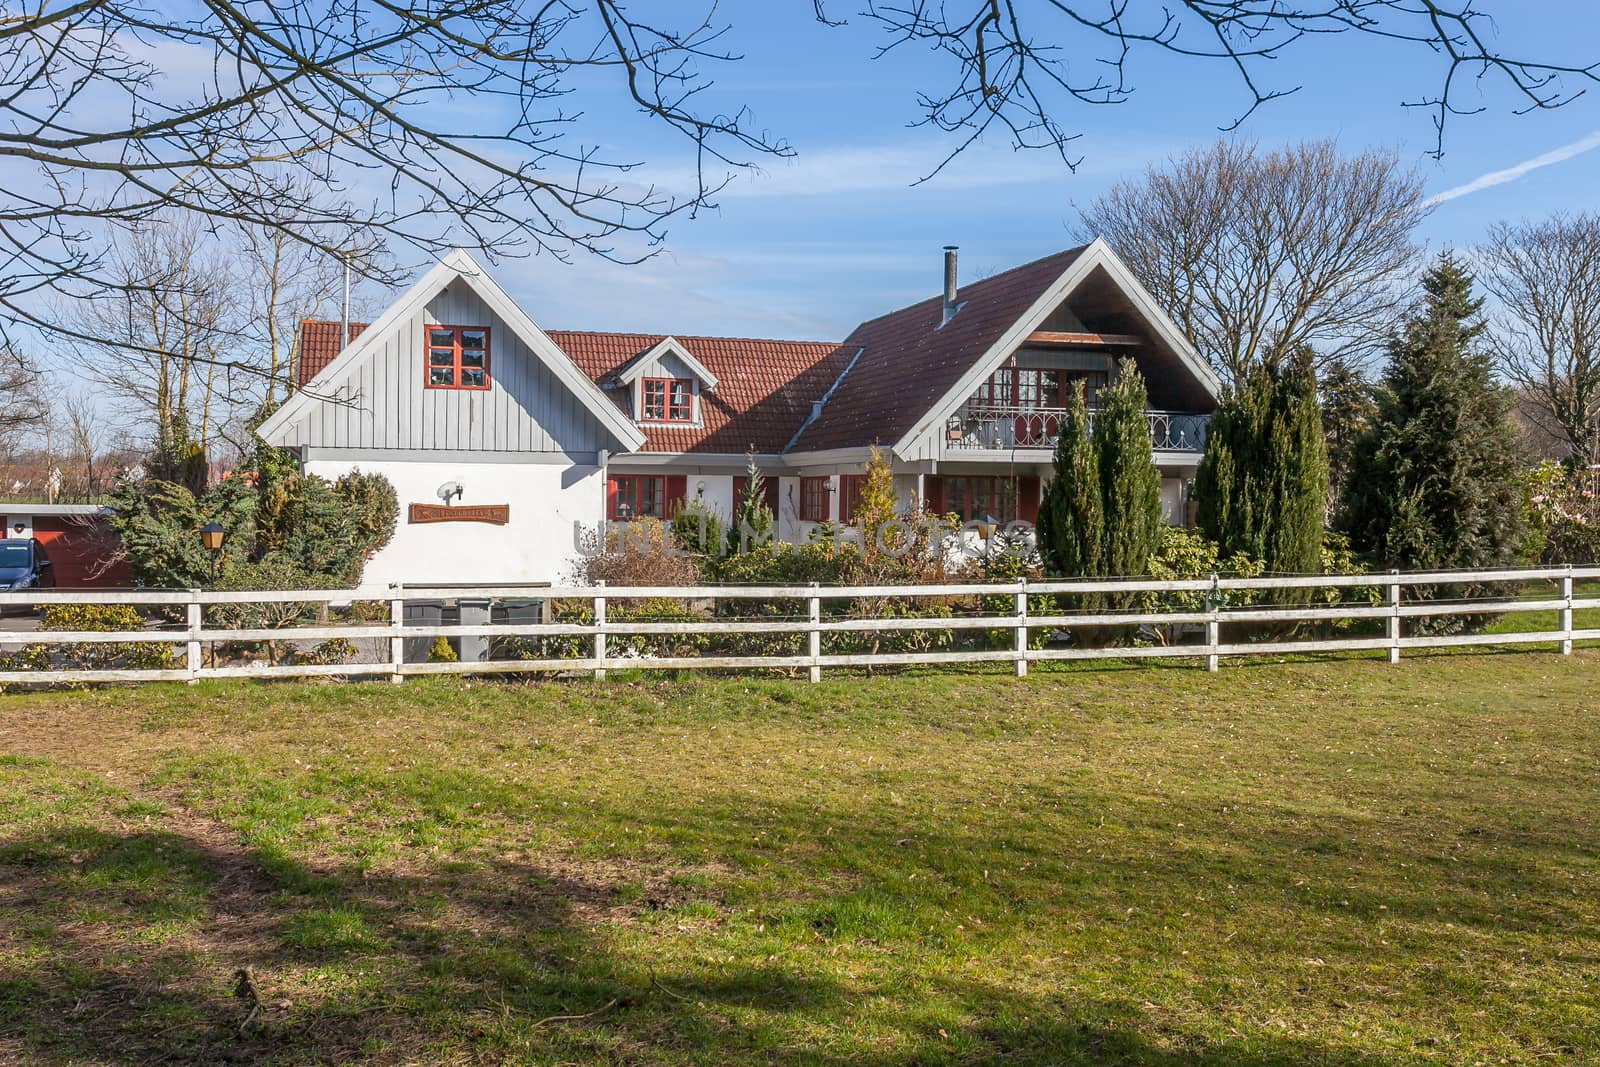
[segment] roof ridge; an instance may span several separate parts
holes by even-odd
[[[1090,247],[1091,242],[1060,250],[967,283],[958,288],[958,300],[963,291],[972,286],[988,285],[1020,272],[1034,268],[1052,259],[1068,257],[1075,259]],[[856,329],[920,307],[925,304],[942,303],[943,293],[935,294],[862,321]]]
[[[729,341],[801,345],[829,345],[840,348],[844,341],[831,339],[813,340],[713,334],[679,333],[656,331],[636,331],[550,328],[545,328],[546,333],[578,334],[590,336],[617,337],[655,337],[663,339]]]

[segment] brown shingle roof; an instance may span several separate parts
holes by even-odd
[[[941,329],[942,295],[861,324],[843,343],[843,349],[864,351],[820,416],[795,442],[794,452],[897,442],[993,345],[1084,250],[1085,246],[1056,254],[963,286],[957,293],[962,306],[953,319]]]

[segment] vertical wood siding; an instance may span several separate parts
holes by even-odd
[[[292,431],[290,444],[324,448],[419,449],[462,451],[587,453],[608,447],[609,434],[580,400],[464,283],[454,284],[380,340],[364,359],[334,380],[317,384],[335,398],[318,403]],[[424,384],[423,327],[427,323],[487,326],[491,329],[490,390],[427,389]]]

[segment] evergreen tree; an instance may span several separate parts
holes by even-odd
[[[1284,573],[1319,573],[1327,495],[1327,464],[1321,417],[1310,351],[1302,350],[1251,367],[1226,397],[1210,421],[1205,452],[1196,476],[1197,524],[1224,556],[1243,554],[1263,564],[1268,571]]]
[[[1098,462],[1091,438],[1084,383],[1078,383],[1058,432],[1054,461],[1055,474],[1043,493],[1037,521],[1037,542],[1045,563],[1054,573],[1069,577],[1099,575],[1103,536],[1102,499]]]
[[[775,519],[766,502],[766,480],[751,452],[748,456],[744,491],[727,532],[727,554],[737,554],[770,541]]]
[[[1103,573],[1114,576],[1136,576],[1146,574],[1150,558],[1159,550],[1165,524],[1160,499],[1160,475],[1152,460],[1152,445],[1147,414],[1148,399],[1144,381],[1131,358],[1120,361],[1116,382],[1100,393],[1102,400],[1092,437],[1101,487],[1102,543],[1100,566]]]
[[[1373,384],[1349,361],[1337,356],[1325,363],[1318,382],[1328,466],[1328,498],[1330,511],[1334,510],[1342,494],[1354,462],[1358,443],[1377,413]]]
[[[1424,277],[1422,299],[1390,348],[1372,426],[1360,439],[1343,497],[1342,522],[1356,548],[1371,554],[1384,567],[1407,569],[1483,568],[1514,563],[1522,533],[1519,442],[1512,419],[1513,395],[1494,381],[1490,356],[1478,342],[1486,326],[1481,318],[1482,300],[1473,296],[1474,278],[1454,255],[1445,252]]]

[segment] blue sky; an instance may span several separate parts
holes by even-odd
[[[724,41],[745,59],[716,69],[715,103],[750,106],[758,124],[791,142],[796,158],[765,161],[762,174],[740,174],[721,197],[718,210],[673,223],[665,252],[642,266],[620,267],[580,256],[570,266],[545,258],[505,260],[494,271],[540,323],[549,327],[840,338],[858,321],[935,292],[942,244],[961,245],[963,277],[979,277],[1069,245],[1075,204],[1091,200],[1117,178],[1216,137],[1248,101],[1234,75],[1222,65],[1150,51],[1135,54],[1128,67],[1134,98],[1114,107],[1063,104],[1057,115],[1063,125],[1084,135],[1076,147],[1084,162],[1073,174],[1049,153],[1014,153],[1003,143],[982,144],[932,183],[911,185],[949,145],[942,134],[913,128],[916,88],[938,84],[945,67],[928,53],[906,52],[873,62],[879,31],[858,17],[842,30],[819,26],[802,0],[731,0],[718,13],[732,28]],[[1600,177],[1600,88],[1562,110],[1515,116],[1513,98],[1495,83],[1482,95],[1486,113],[1452,119],[1442,161],[1427,158],[1435,137],[1428,111],[1401,106],[1435,89],[1443,67],[1422,49],[1345,35],[1298,46],[1263,76],[1269,85],[1301,90],[1256,112],[1239,132],[1268,145],[1308,137],[1336,136],[1347,147],[1387,146],[1420,168],[1431,193],[1440,194],[1564,149],[1571,157],[1441,203],[1422,230],[1429,247],[1470,246],[1492,221],[1593,208]],[[1580,0],[1480,0],[1480,9],[1501,11],[1501,42],[1559,62],[1600,60],[1600,19]],[[627,112],[612,93],[580,94],[589,138],[602,137],[613,154],[647,162],[637,174],[668,186],[681,184],[689,158],[680,144]],[[849,16],[854,7],[835,3],[829,13]]]

